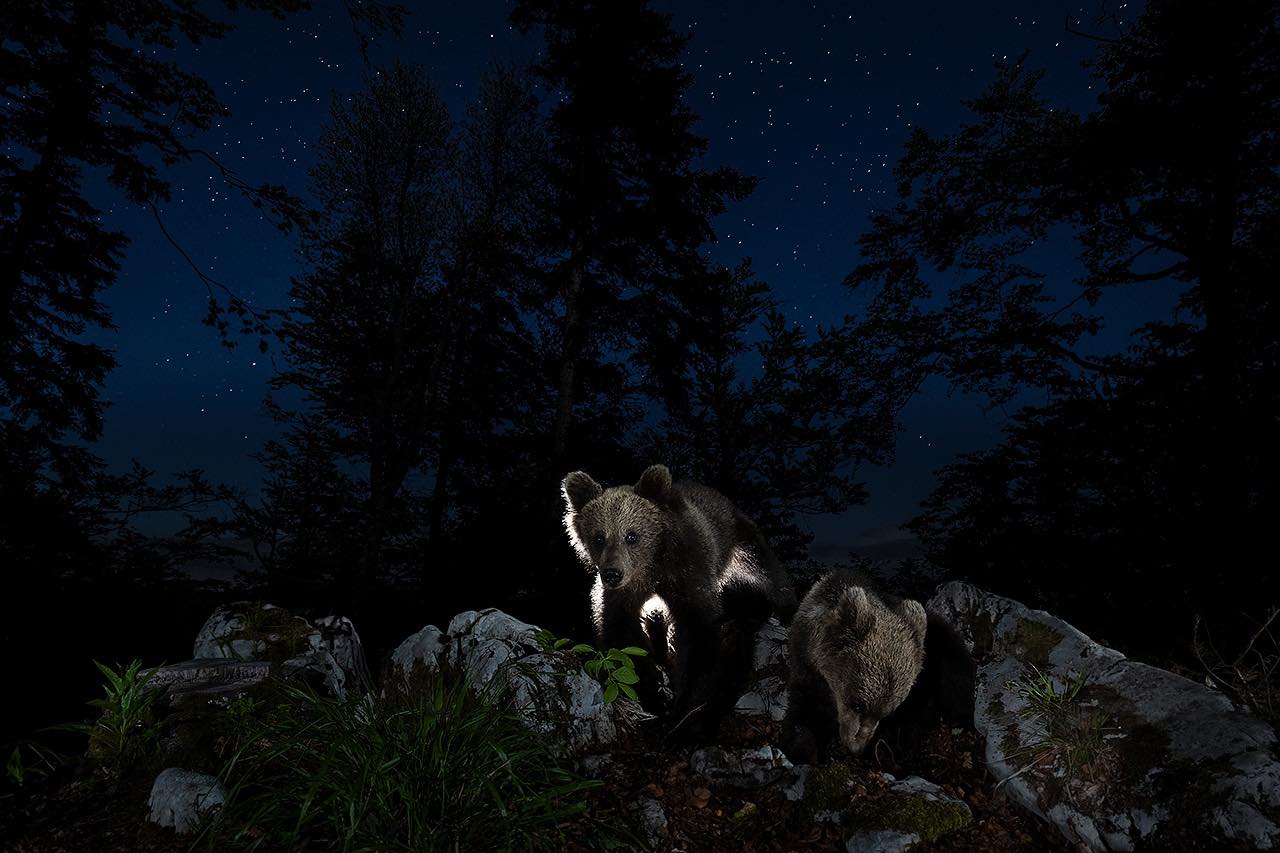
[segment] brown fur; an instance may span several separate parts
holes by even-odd
[[[907,698],[923,666],[927,615],[918,601],[904,600],[888,603],[869,587],[848,582],[833,572],[820,580],[801,603],[791,630],[789,647],[793,686],[806,681],[826,689],[834,708],[840,741],[855,755],[865,748],[880,721],[892,713]]]
[[[725,497],[711,488],[690,482],[674,483],[666,466],[648,467],[635,485],[605,489],[583,472],[573,472],[563,480],[566,531],[580,558],[595,573],[592,600],[598,642],[607,648],[638,644],[672,667],[674,715],[699,712],[704,721],[714,718],[746,680],[755,629],[776,609],[786,615],[795,605],[790,585],[759,532]],[[664,608],[658,619],[643,619],[645,606],[660,599]],[[651,693],[646,698],[651,705],[657,698]]]

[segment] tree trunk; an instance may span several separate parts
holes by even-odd
[[[561,359],[559,368],[556,412],[552,436],[551,462],[555,473],[563,466],[567,451],[567,439],[572,420],[576,368],[580,355],[583,319],[582,314],[582,263],[576,251],[569,264],[565,293],[565,315]]]

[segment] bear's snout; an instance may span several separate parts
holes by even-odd
[[[840,738],[849,752],[855,755],[861,754],[872,738],[876,730],[878,721],[870,718],[854,715],[847,717],[842,715],[839,721],[839,730]]]
[[[605,585],[614,588],[620,585],[623,579],[623,573],[618,567],[610,567],[601,570],[601,579]]]

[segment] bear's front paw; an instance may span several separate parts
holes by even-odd
[[[797,726],[784,734],[781,748],[783,752],[793,764],[811,764],[817,761],[819,750],[819,745],[816,735],[808,728],[804,726]]]

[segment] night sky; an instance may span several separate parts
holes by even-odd
[[[720,218],[714,257],[729,264],[750,255],[760,277],[772,285],[793,320],[807,328],[834,323],[858,304],[840,282],[856,263],[855,241],[871,209],[893,202],[892,169],[913,126],[947,133],[965,118],[961,100],[979,95],[993,78],[995,61],[1030,50],[1030,62],[1048,68],[1045,93],[1067,108],[1085,110],[1094,100],[1081,62],[1093,45],[1063,29],[1067,16],[1089,30],[1098,9],[1058,3],[667,3],[654,4],[693,36],[685,62],[696,78],[689,99],[710,142],[709,163],[730,165],[763,179],[756,194]],[[250,457],[274,431],[261,406],[276,363],[247,337],[231,351],[203,324],[205,289],[146,213],[89,188],[111,225],[127,232],[133,240],[117,284],[105,295],[119,330],[103,339],[116,348],[119,364],[103,394],[111,404],[99,453],[115,468],[133,457],[162,473],[200,466],[216,479],[256,493],[261,471]],[[365,69],[342,3],[317,0],[317,10],[281,22],[251,14],[236,15],[237,30],[221,42],[181,51],[179,60],[211,81],[233,114],[199,142],[252,183],[279,182],[304,195],[318,133],[332,99],[359,90]],[[981,399],[947,396],[942,383],[928,386],[906,412],[896,467],[865,472],[872,501],[841,518],[816,520],[815,554],[827,554],[888,538],[931,488],[932,472],[961,452],[993,444],[1008,412],[983,410]],[[290,277],[300,272],[294,237],[281,234],[202,163],[174,169],[175,198],[163,211],[168,228],[204,270],[263,308],[284,306]],[[457,116],[471,99],[484,69],[493,62],[525,63],[539,46],[536,36],[522,36],[507,23],[509,3],[479,0],[469,3],[408,3],[412,11],[402,38],[385,38],[369,52],[374,64],[399,59],[426,67]],[[1132,302],[1105,306],[1110,322],[1096,349],[1115,349],[1151,307]],[[1053,259],[1065,289],[1071,277],[1071,254]]]

